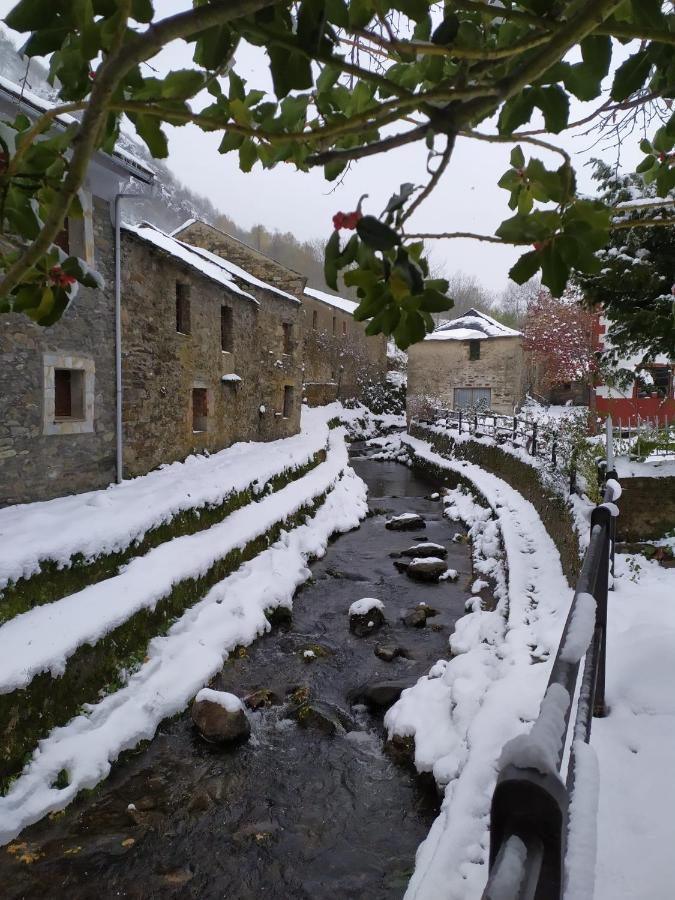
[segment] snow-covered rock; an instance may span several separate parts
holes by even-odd
[[[247,717],[244,706],[240,699],[233,694],[205,688],[198,692],[191,709],[191,716],[194,723],[203,738],[207,741],[213,743],[230,743],[235,741],[247,739],[250,735],[250,724]]]
[[[412,559],[406,570],[406,574],[415,580],[422,581],[437,581],[441,575],[443,575],[447,569],[446,563],[442,559],[432,556],[430,557],[417,557]]]
[[[447,556],[447,549],[441,545],[433,542],[426,542],[416,544],[402,551],[402,556],[415,557],[434,557],[438,558]]]
[[[424,527],[425,521],[421,515],[414,513],[403,513],[390,519],[386,522],[385,527],[390,530],[402,531],[409,530],[413,530]]]
[[[379,629],[385,622],[384,611],[384,604],[379,600],[375,598],[362,598],[352,603],[349,609],[349,617],[350,631],[360,637],[365,636]]]

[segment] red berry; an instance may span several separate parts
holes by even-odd
[[[334,215],[332,220],[333,222],[334,228],[338,230],[344,227],[344,214],[341,212],[339,212]]]

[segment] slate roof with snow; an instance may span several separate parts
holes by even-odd
[[[359,304],[355,302],[342,297],[333,295],[316,289],[307,287],[303,292],[312,299],[318,300],[352,315]]]
[[[439,326],[431,333],[426,336],[425,340],[455,340],[460,341],[510,337],[520,337],[522,332],[509,328],[488,315],[472,308],[468,310],[466,314]]]
[[[123,223],[122,228],[154,246],[165,253],[183,262],[201,274],[259,306],[258,300],[239,286],[222,260],[214,255],[213,260],[205,259],[203,255],[198,249],[177,240],[149,223],[134,225]]]
[[[23,88],[0,74],[0,94],[4,93],[10,99],[12,103],[23,107],[28,113],[35,112],[41,114],[54,108],[57,104],[48,99],[40,96],[27,88]],[[151,183],[155,177],[155,172],[147,163],[126,150],[117,143],[111,155],[99,149],[97,155],[109,158],[111,156],[137,178],[146,183]],[[78,120],[68,113],[63,113],[55,118],[57,124],[67,126]]]

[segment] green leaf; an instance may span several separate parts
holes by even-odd
[[[143,23],[148,23],[152,21],[154,14],[153,4],[152,4],[151,0],[132,0],[131,5],[131,9],[132,17],[137,21]]]
[[[246,172],[244,173],[250,172],[253,166],[258,159],[257,147],[251,139],[245,138],[239,149],[239,164],[241,171]]]
[[[651,154],[653,151],[652,143],[644,137],[640,142],[639,146],[641,151],[646,154]]]
[[[359,221],[357,225],[357,232],[362,241],[373,249],[385,251],[391,249],[400,243],[401,239],[397,232],[373,216],[364,216]]]
[[[416,189],[414,184],[407,182],[400,185],[399,193],[396,193],[391,196],[383,213],[391,213],[401,209]]]
[[[324,167],[324,176],[326,180],[333,181],[340,176],[348,163],[338,160],[327,163]]]
[[[535,98],[534,89],[529,88],[507,101],[502,108],[498,122],[498,129],[500,134],[512,134],[519,126],[528,122],[531,117],[535,104]]]
[[[270,59],[270,68],[275,92],[278,98],[286,97],[292,90],[307,90],[313,86],[313,79],[310,60],[304,55],[298,52],[271,45],[267,47],[267,52]]]
[[[245,139],[243,135],[231,132],[226,132],[217,151],[223,154],[240,148]]]
[[[57,24],[60,12],[60,5],[52,0],[20,0],[4,19],[5,24],[11,29],[21,32],[40,30]]]
[[[525,158],[521,147],[518,145],[511,150],[510,158],[510,162],[511,166],[515,169],[520,169],[524,168],[525,164]]]
[[[616,71],[610,94],[612,100],[619,101],[625,100],[642,87],[651,70],[651,56],[648,50],[641,50],[629,57]]]
[[[437,27],[432,34],[431,41],[436,44],[443,45],[450,45],[455,39],[459,29],[459,19],[453,12],[445,15],[444,19]]]
[[[554,297],[560,297],[565,289],[569,275],[570,267],[558,250],[555,242],[545,246],[541,252],[542,284],[549,288]]]
[[[193,96],[203,87],[204,80],[200,72],[192,70],[177,70],[169,73],[163,80],[161,84],[161,96],[168,99],[187,99]]]
[[[665,126],[658,129],[654,137],[652,142],[654,150],[660,152],[669,153],[675,143],[675,135],[669,134]]]
[[[653,168],[656,164],[656,159],[653,155],[648,155],[636,168],[636,173],[642,174],[648,171]]]
[[[566,92],[558,85],[537,89],[535,96],[536,105],[542,110],[547,131],[557,134],[567,126],[569,113],[569,102]]]
[[[338,269],[337,264],[340,253],[340,236],[338,231],[334,230],[325,248],[324,265],[324,276],[327,286],[334,290],[337,290],[337,279]]]
[[[440,292],[432,289],[427,288],[421,295],[421,309],[430,313],[439,312],[443,312],[453,307],[453,300]]]
[[[161,127],[160,121],[157,117],[142,114],[130,113],[128,117],[134,125],[137,133],[147,146],[153,158],[162,159],[168,157],[168,144],[166,136]]]
[[[541,251],[534,250],[526,253],[512,266],[509,272],[509,277],[518,284],[523,284],[531,279],[540,268]]]

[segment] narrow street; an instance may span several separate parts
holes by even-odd
[[[448,639],[456,619],[463,615],[471,571],[469,546],[451,541],[458,527],[442,517],[442,503],[428,498],[437,488],[398,463],[369,460],[356,445],[351,463],[369,487],[370,515],[358,529],[333,540],[325,557],[312,565],[312,579],[295,597],[292,622],[275,628],[252,646],[232,655],[211,686],[243,697],[260,690],[266,702],[250,714],[253,733],[248,743],[227,751],[206,744],[195,734],[188,712],[163,724],[151,744],[125,756],[105,782],[61,812],[27,830],[0,854],[0,874],[7,899],[65,896],[73,900],[121,897],[143,900],[156,897],[235,898],[401,898],[412,871],[415,853],[438,812],[439,801],[431,779],[416,776],[411,766],[384,749],[382,714],[400,689],[414,683],[438,659],[448,657]],[[424,538],[448,549],[447,565],[459,571],[458,582],[418,583],[396,570],[392,556]],[[386,625],[366,638],[349,633],[348,606],[363,596],[383,600]],[[426,521],[423,531],[395,532],[384,529],[386,518],[405,512],[419,513]],[[422,601],[438,612],[423,628],[406,626],[401,618]],[[361,688],[387,682],[377,705],[362,703]],[[406,655],[384,662],[373,653],[377,645],[401,647]],[[299,722],[296,711],[303,702],[310,714]]]

